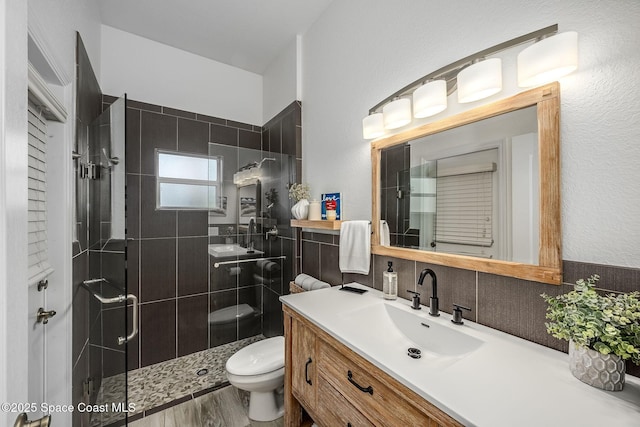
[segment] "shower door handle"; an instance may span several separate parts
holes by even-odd
[[[118,344],[121,345],[130,341],[137,335],[138,331],[138,300],[136,296],[132,294],[128,294],[126,297],[126,300],[131,300],[132,304],[132,310],[133,314],[132,319],[132,330],[130,334],[125,337],[118,337]]]
[[[14,427],[48,427],[51,422],[51,416],[47,415],[37,420],[29,421],[26,413],[21,413],[16,419]]]

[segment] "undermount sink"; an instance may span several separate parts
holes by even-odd
[[[482,345],[483,341],[456,329],[463,326],[442,324],[444,319],[435,320],[426,316],[424,310],[414,313],[387,303],[382,304],[376,304],[345,314],[345,320],[353,327],[359,328],[362,334],[370,334],[370,338],[390,342],[398,343],[408,341],[423,352],[431,353],[438,356],[460,356],[474,351]]]
[[[208,247],[208,253],[215,257],[229,257],[251,255],[258,256],[263,254],[263,252],[256,250],[250,251],[246,248],[236,244],[210,244]]]

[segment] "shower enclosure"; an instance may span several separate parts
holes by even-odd
[[[87,129],[88,148],[78,164],[78,212],[86,212],[89,267],[80,289],[87,299],[89,377],[83,384],[84,402],[109,409],[89,414],[82,425],[100,426],[123,425],[162,405],[170,405],[227,385],[225,362],[239,348],[261,339],[282,334],[282,314],[279,296],[288,293],[287,280],[294,276],[296,235],[290,227],[288,184],[295,181],[300,162],[280,144],[296,126],[280,127],[269,142],[270,130],[231,121],[220,124],[193,114],[115,98],[106,97],[108,107]]]
[[[129,408],[127,396],[127,342],[137,334],[137,308],[135,304],[136,297],[127,293],[126,270],[127,243],[125,221],[125,195],[126,95],[111,104],[88,128],[88,160],[79,162],[78,189],[88,193],[79,199],[86,200],[89,265],[89,277],[80,285],[88,292],[89,350],[89,377],[86,382],[87,403],[104,409],[90,412],[88,423],[92,426],[103,426],[126,421]],[[128,313],[127,301],[134,301]],[[127,318],[135,313],[129,324],[127,329]]]

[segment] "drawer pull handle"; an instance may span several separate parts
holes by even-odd
[[[348,378],[349,382],[353,384],[355,386],[361,391],[373,395],[373,390],[372,386],[364,387],[363,387],[353,380],[353,375],[351,371],[349,369],[348,374]]]
[[[310,385],[312,385],[312,381],[309,379],[308,372],[309,365],[312,363],[312,359],[310,358],[309,358],[305,365],[305,378],[306,382]]]

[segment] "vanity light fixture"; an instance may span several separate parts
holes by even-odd
[[[384,130],[383,113],[372,113],[363,119],[363,139],[374,139],[384,134]]]
[[[418,118],[431,117],[447,108],[447,96],[458,90],[458,103],[465,103],[479,100],[499,92],[502,88],[502,67],[500,58],[488,58],[511,47],[530,42],[536,42],[518,54],[518,83],[521,87],[541,85],[555,80],[577,69],[577,33],[569,32],[558,34],[558,25],[555,24],[496,45],[461,59],[424,76],[389,96],[369,110],[369,115],[363,119],[363,139],[374,139],[384,135],[385,129],[395,129],[410,123],[412,119],[411,108],[413,103],[413,117]]]
[[[574,30],[549,37],[543,39],[528,47],[518,54],[517,58],[518,80],[518,85],[522,87],[539,86],[556,80],[576,70],[578,61],[577,44],[578,35]]]
[[[415,118],[423,118],[432,116],[442,111],[447,108],[447,82],[443,79],[433,80],[426,83],[413,92],[413,110]]]
[[[502,60],[499,58],[490,58],[492,59],[474,61],[474,63],[461,71],[457,74],[458,100],[459,103],[467,103],[486,98],[499,92],[502,90]]]
[[[403,126],[411,122],[412,118],[411,113],[411,100],[408,98],[398,98],[387,104],[383,108],[383,113],[384,129],[395,129]]]

